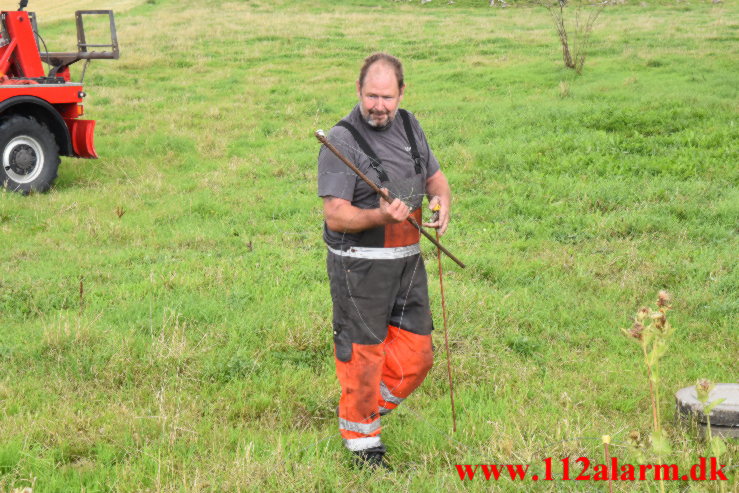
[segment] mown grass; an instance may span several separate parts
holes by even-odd
[[[675,453],[664,461],[690,466],[706,447],[672,422],[672,392],[702,377],[731,382],[739,375],[737,325],[737,170],[737,6],[692,2],[607,7],[596,29],[593,48],[580,78],[563,68],[555,34],[544,11],[533,8],[490,9],[485,2],[281,2],[251,1],[222,3],[152,0],[117,14],[121,60],[93,63],[86,74],[88,117],[97,120],[98,161],[65,160],[51,193],[26,197],[0,192],[0,314],[0,491],[33,484],[35,491],[330,491],[603,490],[606,486],[589,482],[459,482],[454,463],[540,463],[544,457],[602,457],[599,436],[612,434],[621,462],[637,460],[621,446],[630,430],[649,433],[650,412],[645,373],[637,347],[620,335],[634,311],[666,287],[674,294],[674,345],[662,362],[663,406]],[[423,386],[403,409],[383,422],[395,473],[374,475],[351,469],[336,428],[337,385],[333,371],[329,297],[324,268],[320,202],[315,195],[316,128],[329,128],[355,104],[353,85],[361,58],[380,48],[404,59],[408,85],[404,106],[418,114],[455,192],[453,225],[443,242],[470,266],[464,270],[445,264],[460,431],[452,436],[443,353]],[[40,26],[50,49],[70,49],[75,29],[70,19]],[[440,312],[432,250],[426,246],[434,313]],[[717,491],[717,484],[680,483],[680,491]],[[618,491],[657,489],[656,483],[623,484]],[[724,461],[737,465],[737,446],[732,444]],[[735,467],[727,491],[738,486]]]

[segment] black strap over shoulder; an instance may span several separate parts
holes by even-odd
[[[411,148],[411,154],[415,164],[415,170],[416,174],[420,174],[422,169],[421,167],[422,163],[421,157],[418,150],[410,118],[410,116],[407,111],[403,109],[399,109],[404,126],[407,137]]]
[[[360,149],[369,157],[370,165],[376,171],[381,182],[388,182],[389,178],[384,169],[382,168],[381,161],[374,152],[367,142],[357,130],[355,127],[345,120],[341,120],[336,124],[346,129],[351,133]]]

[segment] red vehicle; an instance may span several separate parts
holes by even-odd
[[[1,11],[0,47],[0,182],[7,189],[24,193],[35,191],[43,192],[49,189],[56,177],[61,155],[82,158],[98,158],[94,146],[94,134],[95,120],[82,120],[84,91],[82,82],[71,82],[69,66],[79,60],[106,59],[118,59],[119,53],[113,13],[109,10],[76,11],[78,52],[41,52],[35,14],[24,11],[29,0],[22,0],[18,11]],[[83,21],[84,15],[109,15],[111,44],[99,45],[87,44]],[[109,48],[111,51],[90,51],[89,48]],[[49,66],[48,74],[44,72],[43,62]]]

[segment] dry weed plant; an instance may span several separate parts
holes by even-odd
[[[666,352],[669,340],[674,331],[667,319],[666,313],[671,307],[669,303],[671,298],[667,291],[662,290],[658,294],[658,299],[656,303],[657,310],[653,310],[647,307],[643,307],[637,312],[631,329],[621,329],[626,336],[640,343],[642,350],[647,371],[652,410],[653,430],[650,437],[653,450],[657,455],[659,464],[661,465],[663,456],[671,453],[671,446],[662,429],[659,401],[659,361]],[[664,483],[660,482],[660,490],[664,492]]]
[[[547,9],[556,28],[562,49],[564,66],[575,70],[578,75],[582,73],[583,68],[592,39],[592,32],[597,19],[607,2],[595,3],[590,3],[585,0],[576,0],[576,6],[570,7],[570,0],[539,0],[539,4]],[[568,15],[565,14],[566,8],[574,8],[574,28],[567,19]],[[585,8],[591,9],[586,15],[584,11]],[[568,25],[573,28],[568,31]]]

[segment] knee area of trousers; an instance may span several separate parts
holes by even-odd
[[[433,352],[431,351],[427,351],[429,352],[425,353],[426,356],[424,360],[426,369],[429,370],[432,368],[434,361]]]
[[[342,394],[346,396],[346,398],[356,403],[361,402],[375,402],[379,391],[376,389],[374,385],[364,384],[366,385],[347,386],[342,389]]]
[[[417,357],[416,366],[419,373],[426,373],[432,368],[434,359],[433,357],[433,353],[431,349],[416,353]]]

